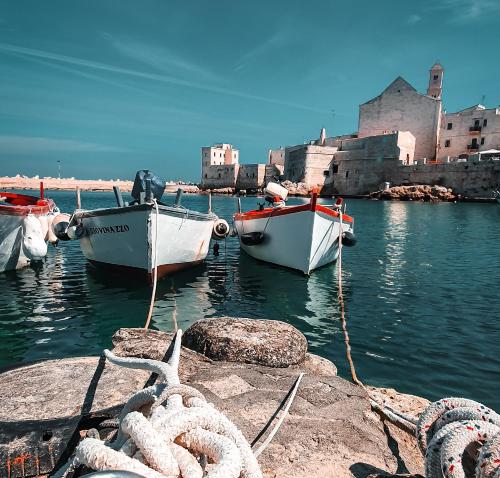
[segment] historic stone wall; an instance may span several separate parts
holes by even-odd
[[[385,159],[380,161],[355,160],[338,162],[338,172],[330,175],[322,190],[322,194],[340,194],[346,195],[367,194],[382,188],[385,181],[392,185],[419,184],[441,185],[452,189],[455,193],[470,197],[491,197],[491,191],[500,185],[500,161],[477,161],[456,162],[437,164],[422,164],[405,166],[395,159]]]
[[[361,105],[359,111],[359,127],[358,136],[362,137],[378,135],[390,132],[401,131],[410,131],[414,136],[416,141],[415,148],[415,159],[421,158],[434,159],[436,154],[441,118],[441,100],[420,94],[402,78],[398,78],[380,95],[366,103]]]
[[[240,166],[239,164],[227,165],[218,165],[206,166],[203,168],[202,187],[207,188],[213,188],[236,187],[236,182]]]
[[[265,176],[266,168],[266,164],[241,164],[240,167],[236,183],[236,189],[258,189],[264,187]]]
[[[284,176],[288,180],[295,182],[304,182],[310,186],[323,185],[325,180],[325,176],[328,172],[335,153],[338,151],[337,147],[313,145],[309,144],[307,145],[300,145],[290,148],[286,148]]]

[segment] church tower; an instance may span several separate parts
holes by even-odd
[[[427,95],[431,96],[438,99],[441,99],[442,89],[442,85],[444,69],[442,67],[437,61],[430,70],[429,83],[427,93]]]

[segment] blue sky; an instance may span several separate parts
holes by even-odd
[[[500,0],[259,1],[77,0],[0,0],[0,175],[26,174],[57,177],[57,160],[61,160],[63,176],[86,178],[132,178],[137,169],[150,168],[167,179],[199,180],[201,146],[219,142],[234,143],[240,150],[241,162],[266,162],[268,149],[299,143],[317,136],[322,125],[330,135],[356,131],[358,105],[380,93],[399,74],[421,91],[425,91],[430,66],[438,59],[445,68],[443,102],[449,112],[480,102],[484,94],[486,104],[491,107],[500,104],[500,77],[499,46]]]

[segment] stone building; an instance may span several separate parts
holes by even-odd
[[[239,155],[239,151],[230,144],[221,143],[208,147],[201,147],[202,176],[202,186],[208,183],[212,184],[217,183],[223,184],[226,182],[234,182],[238,173]],[[224,186],[216,186],[219,187],[226,187]]]
[[[441,123],[442,110],[441,99],[443,75],[444,70],[437,62],[430,70],[428,89],[426,94],[420,93],[405,80],[401,77],[396,78],[381,94],[359,106],[359,122],[358,137],[373,136],[398,131],[410,131],[415,138],[415,150],[414,155],[415,159],[427,158],[431,160],[435,159]]]
[[[455,113],[445,113],[444,117],[442,130],[440,135],[438,159],[456,158],[466,155],[493,149],[500,149],[500,107],[490,109],[486,109],[483,105],[478,104]]]

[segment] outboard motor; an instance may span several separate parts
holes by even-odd
[[[149,170],[139,170],[136,174],[131,194],[137,204],[143,204],[148,194],[149,194],[159,202],[165,190],[165,181]],[[146,186],[150,183],[150,187]]]
[[[265,197],[266,201],[272,204],[276,207],[284,206],[285,201],[288,195],[288,190],[284,187],[278,184],[273,182],[269,182],[264,190]]]
[[[214,223],[212,235],[212,238],[216,240],[220,240],[225,238],[229,235],[230,229],[229,224],[223,219],[218,218]]]

